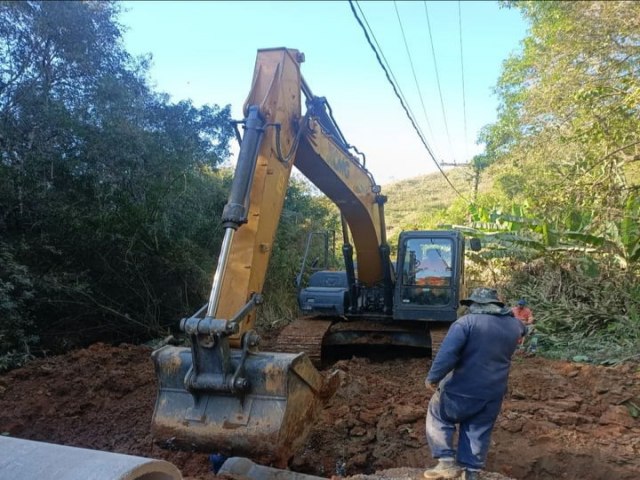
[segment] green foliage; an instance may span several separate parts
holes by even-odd
[[[7,369],[20,365],[31,357],[31,347],[38,342],[38,336],[33,334],[33,320],[28,307],[30,301],[34,296],[34,290],[33,279],[27,267],[16,262],[12,254],[4,243],[0,242],[0,316],[1,320],[0,325],[0,372]]]
[[[623,268],[628,268],[629,264],[637,262],[640,257],[640,225],[638,215],[640,203],[635,193],[628,194],[620,221],[611,220],[602,229],[594,220],[594,215],[568,208],[562,223],[556,220],[553,224],[546,220],[529,216],[528,202],[524,204],[511,203],[509,210],[499,207],[488,208],[475,204],[469,205],[469,221],[468,226],[458,228],[483,238],[489,249],[483,256],[496,255],[501,251],[511,252],[512,256],[529,257],[564,251],[579,251],[612,257]]]
[[[606,361],[611,357],[618,361],[638,347],[639,334],[637,285],[640,235],[638,192],[640,143],[640,5],[636,2],[556,2],[513,1],[503,3],[510,8],[517,8],[530,23],[529,33],[522,43],[522,50],[506,60],[496,89],[500,102],[497,122],[484,128],[478,140],[485,145],[482,175],[493,179],[492,190],[478,195],[461,227],[483,238],[485,249],[474,257],[481,268],[472,267],[482,278],[508,290],[513,298],[527,296],[537,312],[542,347],[548,355]]]
[[[565,258],[562,264],[549,262],[545,259],[519,266],[504,289],[509,299],[527,298],[534,312],[541,349],[549,356],[568,359],[581,354],[594,362],[611,363],[633,357],[640,347],[640,293],[634,272],[620,270],[619,266],[594,261],[580,254]]]
[[[463,222],[467,219],[467,200],[459,198],[439,172],[428,175],[392,183],[383,187],[383,192],[389,199],[385,206],[387,233],[390,244],[395,245],[401,231],[414,230],[436,229],[440,223]],[[473,196],[474,171],[467,166],[462,166],[447,170],[447,175],[459,191],[469,199]],[[490,186],[490,180],[482,180],[479,185],[479,191],[486,192]]]
[[[533,215],[550,223],[563,222],[568,204],[582,212],[595,212],[592,219],[593,227],[604,229],[609,221],[621,221],[623,206],[638,184],[630,182],[638,176],[633,174],[640,149],[640,101],[640,5],[636,2],[532,2],[521,2],[508,2],[509,6],[518,8],[531,23],[530,35],[524,40],[522,52],[507,59],[497,90],[501,103],[498,121],[484,129],[481,139],[487,145],[487,154],[494,159],[496,180],[508,198],[518,201],[529,200]]]
[[[5,2],[0,5],[0,225],[3,259],[0,327],[2,350],[27,355],[39,337],[41,349],[64,349],[98,339],[111,341],[144,339],[162,332],[203,302],[220,236],[219,215],[226,198],[227,180],[214,169],[228,154],[228,142],[232,135],[228,107],[208,106],[198,108],[187,102],[170,104],[167,97],[150,91],[145,79],[148,59],[134,59],[122,48],[121,28],[117,21],[119,4],[112,2]]]
[[[216,169],[229,154],[228,146],[232,133],[229,107],[208,106],[196,107],[189,102],[169,103],[168,96],[151,91],[146,80],[149,58],[132,58],[122,47],[122,29],[117,20],[120,4],[113,2],[31,2],[0,2],[0,239],[0,369],[9,368],[27,359],[35,352],[64,350],[94,341],[144,341],[177,327],[179,318],[194,312],[205,302],[222,236],[220,216],[227,197],[232,173]],[[338,216],[303,183],[294,180],[288,191],[265,288],[271,317],[291,316],[295,308],[293,279],[299,267],[307,231],[336,227]]]

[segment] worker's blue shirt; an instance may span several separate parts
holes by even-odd
[[[433,362],[427,377],[428,383],[438,383],[452,372],[446,383],[446,391],[462,396],[483,399],[492,399],[502,396],[506,391],[511,360],[519,339],[524,333],[524,325],[512,315],[498,315],[479,313],[471,313],[460,318],[452,324]]]

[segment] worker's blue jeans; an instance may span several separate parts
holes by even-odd
[[[502,401],[502,396],[496,399],[488,400],[466,397],[449,393],[439,388],[430,399],[426,421],[426,432],[428,443],[434,458],[456,458],[458,464],[465,468],[480,469],[484,467],[490,444],[491,433],[500,410]],[[457,452],[453,445],[453,439],[457,423],[460,427]]]

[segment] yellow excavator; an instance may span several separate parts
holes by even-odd
[[[364,157],[347,143],[325,98],[315,96],[299,72],[304,57],[298,50],[281,48],[258,50],[250,93],[244,106],[243,135],[238,134],[241,145],[230,194],[222,216],[224,235],[208,303],[199,312],[181,321],[180,328],[190,340],[190,347],[164,346],[152,354],[159,382],[159,390],[152,422],[154,440],[164,446],[246,456],[255,461],[283,466],[302,445],[323,402],[335,392],[337,378],[321,376],[311,361],[319,358],[322,345],[342,345],[366,342],[428,348],[442,339],[448,324],[455,320],[463,286],[465,238],[456,231],[413,231],[400,234],[395,265],[391,260],[385,233],[384,206],[386,198],[365,166]],[[304,316],[285,329],[279,340],[279,352],[263,352],[258,349],[259,337],[253,329],[270,255],[293,165],[338,206],[343,220],[344,273],[328,270],[313,272],[306,286],[299,285],[299,303]],[[302,114],[303,96],[306,108]]]

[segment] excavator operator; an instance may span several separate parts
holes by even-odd
[[[434,248],[429,248],[424,253],[417,265],[415,282],[418,287],[415,292],[415,296],[420,299],[418,303],[433,305],[443,305],[449,303],[449,298],[448,291],[445,287],[449,286],[451,275],[451,269],[438,250]]]
[[[421,285],[442,286],[446,285],[446,277],[450,275],[451,270],[438,251],[438,250],[432,248],[427,250],[419,263],[419,267],[416,273],[416,284]]]

